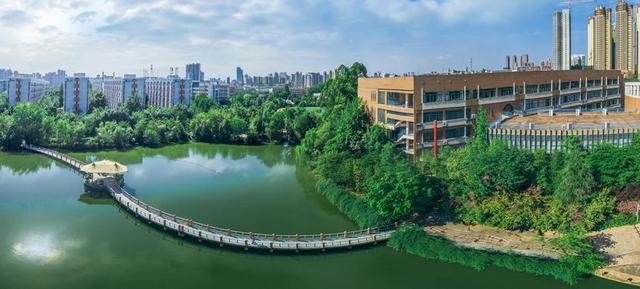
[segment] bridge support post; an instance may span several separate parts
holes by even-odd
[[[151,213],[148,213],[148,224],[151,224],[152,220]]]
[[[247,251],[248,251],[248,240],[245,240],[244,243],[244,250]]]
[[[166,231],[167,230],[166,225],[166,219],[163,219],[163,230]]]
[[[223,238],[221,235],[219,238],[219,246],[222,247],[224,246],[223,239]]]
[[[296,251],[295,249],[296,253],[299,253],[299,243],[296,243],[295,245]]]
[[[270,252],[273,253],[274,251],[274,249],[273,244],[275,243],[271,242],[270,243]]]
[[[377,235],[373,235],[374,246],[376,243],[377,245]]]
[[[348,249],[352,249],[351,240],[348,240]]]
[[[325,252],[326,250],[325,246],[325,242],[323,240],[322,245],[322,251]]]
[[[202,238],[201,240],[202,236],[202,232],[200,231],[198,231],[198,241],[201,242],[202,242]]]

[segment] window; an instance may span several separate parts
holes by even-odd
[[[464,99],[463,92],[461,91],[450,91],[448,100],[451,101],[457,101],[462,100]]]
[[[400,93],[394,92],[388,92],[387,95],[387,104],[397,106],[404,105],[404,99],[402,98]]]
[[[617,85],[618,83],[617,79],[608,79],[607,81],[607,85]]]
[[[571,89],[575,89],[580,88],[580,81],[572,81],[570,87]]]
[[[529,94],[538,93],[538,85],[526,85],[526,93]]]
[[[467,99],[476,99],[478,96],[478,90],[467,90]]]
[[[562,90],[570,89],[571,83],[572,82],[562,82],[560,88]]]
[[[423,96],[423,101],[424,103],[437,102],[437,93],[435,92],[425,92]]]
[[[488,98],[495,97],[496,95],[496,90],[494,89],[481,89],[479,94],[479,98]]]
[[[576,102],[581,100],[581,94],[579,93],[572,93],[574,94],[563,95],[562,98],[562,103]]]
[[[465,128],[464,127],[460,127],[460,128],[447,129],[445,133],[445,137],[448,139],[454,138],[463,137],[465,132]]]
[[[617,95],[619,94],[619,90],[618,88],[615,88],[611,89],[607,89],[607,96],[612,96]]]
[[[587,99],[600,98],[601,96],[601,90],[596,90],[594,91],[588,91],[587,94]]]
[[[435,111],[431,112],[424,112],[423,115],[423,123],[429,123],[435,121],[442,121],[443,119],[443,113],[440,111]]]
[[[539,87],[539,91],[542,92],[547,92],[551,91],[551,84],[549,83],[545,84],[540,84]]]
[[[423,142],[433,142],[434,140],[434,134],[433,130],[428,130],[423,133]],[[438,129],[437,134],[438,139],[442,139],[443,137],[443,131]]]
[[[509,96],[513,95],[513,87],[503,87],[498,89],[498,95],[501,96]]]
[[[377,112],[377,118],[378,122],[380,122],[384,123],[385,121],[385,110],[383,109],[378,109]]]
[[[446,116],[446,120],[463,119],[464,117],[464,110],[462,109],[460,110],[454,110],[446,111],[445,116]]]
[[[385,104],[385,92],[381,91],[379,91],[378,94],[378,104]]]

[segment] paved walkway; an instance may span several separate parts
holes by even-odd
[[[596,245],[598,249],[606,255],[608,259],[608,266],[597,271],[595,274],[601,277],[620,282],[640,286],[640,225],[630,225],[628,226],[618,227],[605,230],[591,234],[591,238]]]
[[[462,224],[448,223],[444,225],[425,226],[425,231],[429,233],[443,237],[461,246],[474,249],[507,253],[514,253],[522,255],[545,258],[555,259],[559,259],[560,255],[560,251],[554,249],[546,242],[554,236],[552,235],[540,236],[535,232],[527,231],[523,232],[511,231],[481,225],[469,226]]]

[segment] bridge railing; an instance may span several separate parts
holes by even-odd
[[[299,242],[314,242],[321,241],[344,240],[386,233],[394,231],[398,225],[392,225],[368,229],[325,234],[271,234],[247,232],[228,229],[213,226],[175,215],[167,213],[148,204],[135,197],[114,182],[111,182],[107,185],[112,194],[119,193],[126,197],[129,201],[162,218],[173,221],[182,225],[203,231],[225,236],[243,239],[249,239],[282,242],[290,241]]]
[[[36,152],[50,156],[55,159],[57,159],[67,163],[72,166],[78,169],[85,165],[85,163],[78,160],[74,158],[53,150],[28,144],[23,144],[22,147],[29,150],[36,151]]]

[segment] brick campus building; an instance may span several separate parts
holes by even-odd
[[[418,156],[425,149],[431,150],[434,146],[434,120],[437,124],[436,134],[438,145],[462,145],[467,143],[472,135],[472,122],[479,107],[484,107],[490,120],[497,123],[515,114],[523,116],[544,113],[548,115],[549,111],[576,110],[585,111],[606,109],[610,111],[623,108],[624,83],[620,71],[583,70],[561,71],[504,72],[450,75],[428,75],[397,77],[359,78],[358,83],[358,95],[366,105],[372,122],[380,123],[389,130],[394,141],[405,150],[407,154]],[[571,126],[567,126],[567,130],[571,130]],[[535,125],[530,128],[535,131]]]

